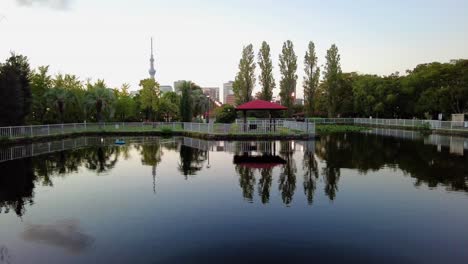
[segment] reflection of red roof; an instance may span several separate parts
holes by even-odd
[[[239,163],[238,165],[240,166],[249,168],[254,169],[268,169],[273,168],[276,166],[284,165],[281,163]]]
[[[287,110],[287,107],[274,103],[262,100],[255,100],[243,104],[237,107],[236,106],[236,110]]]

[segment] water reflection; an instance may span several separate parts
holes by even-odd
[[[411,140],[405,138],[366,134],[337,134],[322,137],[315,141],[252,142],[248,141],[240,142],[207,141],[184,138],[161,139],[157,138],[145,138],[124,146],[119,146],[96,140],[91,147],[61,151],[33,157],[0,162],[0,213],[14,212],[17,216],[24,216],[27,205],[34,205],[34,190],[37,185],[53,187],[55,177],[67,177],[84,169],[93,172],[97,175],[110,174],[117,164],[131,158],[133,153],[137,153],[142,165],[150,166],[153,179],[153,192],[157,193],[156,179],[157,169],[165,158],[163,154],[165,150],[178,151],[178,170],[185,179],[195,175],[204,175],[210,173],[205,168],[210,152],[225,152],[232,156],[232,167],[221,164],[237,174],[240,193],[247,202],[254,202],[257,196],[260,203],[266,204],[271,202],[271,196],[277,194],[283,204],[289,206],[296,200],[305,200],[309,205],[313,204],[319,190],[331,201],[339,198],[340,185],[340,179],[344,169],[354,170],[361,174],[373,173],[385,168],[400,170],[414,179],[414,186],[444,187],[449,191],[460,191],[468,193],[468,155],[454,154],[450,146],[441,147],[436,144],[428,144],[427,139]],[[302,186],[303,191],[296,193],[297,186]],[[90,138],[86,140],[76,139],[82,142],[91,142]],[[445,141],[439,136],[436,143]]]
[[[179,153],[180,155],[179,170],[184,176],[186,180],[189,176],[197,175],[195,174],[199,171],[202,170],[204,162],[207,160],[207,151],[202,150],[183,145],[181,144]]]
[[[304,153],[302,165],[303,165],[304,177],[303,185],[304,191],[305,196],[306,195],[309,206],[313,204],[315,189],[316,191],[317,181],[319,177],[318,163],[315,157],[314,152],[310,151],[305,151]]]
[[[30,158],[17,160],[0,164],[0,212],[8,213],[11,211],[15,212],[18,216],[22,216],[25,211],[25,204],[33,204],[33,191],[35,184],[36,177],[34,173],[33,164]]]
[[[20,236],[25,240],[31,242],[48,244],[48,245],[62,248],[73,253],[80,253],[90,247],[94,241],[93,237],[85,233],[80,226],[79,220],[64,220],[49,224],[30,224],[26,225],[25,229]]]

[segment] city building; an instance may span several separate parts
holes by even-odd
[[[179,80],[174,82],[174,86],[173,86],[175,91],[178,92],[179,92],[180,87],[183,83],[184,82],[186,81],[184,80]]]
[[[226,104],[228,103],[227,100],[227,96],[232,95],[234,94],[233,89],[233,81],[229,81],[229,82],[223,84],[223,97],[224,101],[222,101]]]
[[[172,86],[168,85],[160,85],[160,92],[163,93],[168,92],[172,92],[173,90]]]
[[[233,94],[229,94],[225,97],[225,101],[224,103],[229,105],[233,105],[234,107],[235,103],[235,95]]]
[[[304,105],[304,99],[300,98],[296,98],[295,100],[295,104],[298,105]]]
[[[214,100],[219,101],[219,87],[203,87],[202,90],[205,95],[209,96]]]

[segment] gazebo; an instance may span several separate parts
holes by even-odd
[[[243,104],[239,106],[237,106],[235,110],[238,111],[242,111],[243,113],[244,125],[244,131],[248,130],[247,129],[247,111],[268,111],[269,113],[270,125],[271,128],[272,119],[272,115],[270,114],[274,111],[280,111],[287,110],[288,108],[278,104],[262,100],[255,100]],[[273,120],[274,131],[276,131],[276,120],[274,117]]]

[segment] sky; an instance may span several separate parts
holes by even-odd
[[[279,87],[278,55],[285,40],[292,40],[298,60],[298,96],[302,97],[303,58],[309,41],[315,42],[320,66],[325,63],[326,50],[334,43],[339,47],[342,71],[387,75],[397,71],[403,73],[419,64],[436,61],[447,62],[453,59],[468,58],[468,1],[444,0],[405,0],[380,1],[370,0],[332,0],[328,1],[308,0],[242,0],[234,1],[200,0],[196,1],[180,0],[0,0],[0,60],[4,61],[12,51],[27,56],[33,68],[43,65],[50,65],[51,74],[62,73],[74,74],[84,79],[105,79],[109,86],[118,87],[128,82],[134,91],[138,89],[139,80],[149,77],[150,37],[155,40],[156,80],[163,85],[172,85],[175,80],[191,80],[202,86],[219,87],[222,94],[222,84],[235,78],[243,46],[252,43],[257,53],[262,41],[267,41],[271,46],[275,81]],[[261,88],[257,81],[256,91]]]

